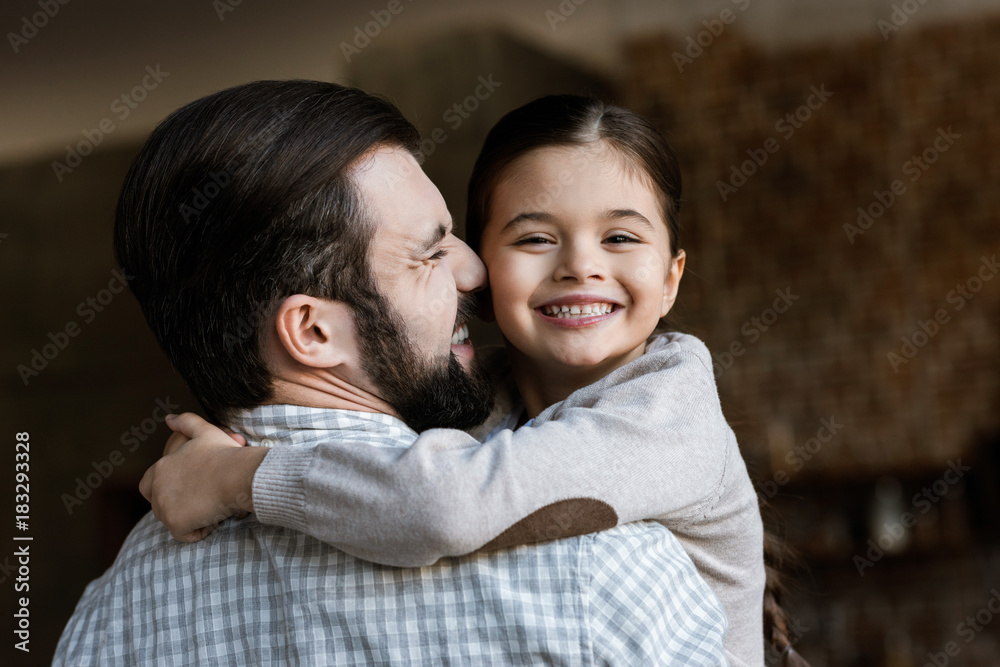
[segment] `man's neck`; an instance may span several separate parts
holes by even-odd
[[[265,404],[288,404],[319,408],[336,409],[386,414],[399,417],[397,413],[389,404],[379,397],[344,380],[329,372],[314,369],[314,373],[298,374],[293,377],[283,377],[275,378],[272,383],[272,396]]]

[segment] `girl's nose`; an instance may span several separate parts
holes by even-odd
[[[567,243],[560,251],[553,278],[558,281],[573,281],[584,282],[588,280],[603,280],[605,276],[605,270],[600,259],[600,248],[592,248],[589,244],[573,243]]]

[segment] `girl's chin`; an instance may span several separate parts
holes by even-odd
[[[592,350],[585,353],[575,353],[557,354],[536,360],[540,366],[556,366],[579,371],[583,371],[602,368],[613,362],[615,355],[610,355],[594,354]]]
[[[641,356],[645,348],[645,340],[641,344],[624,350],[620,348],[605,350],[601,350],[594,347],[578,350],[551,350],[530,359],[531,365],[551,372],[555,369],[563,368],[571,372],[586,372],[591,370],[607,373]]]

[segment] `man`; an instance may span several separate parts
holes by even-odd
[[[453,236],[446,204],[416,162],[418,135],[392,105],[359,91],[317,81],[255,82],[209,96],[180,109],[155,130],[127,176],[116,216],[115,253],[159,343],[211,417],[244,434],[251,445],[309,448],[331,440],[404,452],[422,430],[437,426],[467,428],[484,420],[492,404],[491,390],[460,335],[471,312],[471,294],[485,286],[485,269],[469,248]],[[422,568],[396,569],[365,562],[300,533],[246,519],[224,521],[205,541],[179,544],[151,514],[128,537],[113,567],[87,588],[56,649],[55,664],[439,664],[613,663],[618,664],[723,664],[724,617],[717,602],[669,531],[656,524],[634,524],[591,535],[453,559]]]

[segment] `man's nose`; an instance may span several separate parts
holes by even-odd
[[[604,278],[605,270],[600,259],[600,249],[594,247],[590,244],[579,242],[572,242],[564,244],[560,249],[553,277],[557,281],[577,281],[582,282],[592,279],[600,280]]]
[[[472,293],[480,291],[487,287],[487,273],[485,265],[469,246],[459,239],[455,239],[456,244],[451,252],[453,259],[453,274],[457,289],[462,293]]]

